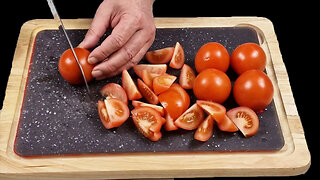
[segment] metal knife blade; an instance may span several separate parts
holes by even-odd
[[[81,66],[78,58],[74,50],[74,48],[65,29],[64,25],[59,15],[53,2],[53,0],[47,0],[49,6],[52,14],[55,20],[59,21],[61,28],[62,29],[65,36],[68,42],[74,56],[80,69],[81,73],[85,83],[86,87],[87,90],[90,95],[90,90],[88,84],[88,83],[85,77],[84,72]]]

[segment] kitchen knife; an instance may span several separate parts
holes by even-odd
[[[65,36],[68,42],[74,56],[80,69],[81,73],[85,83],[88,93],[89,94],[90,94],[90,90],[86,79],[84,73],[84,72],[81,66],[78,58],[75,52],[72,44],[65,29],[64,25],[59,15],[53,2],[53,0],[47,0],[49,6],[52,14],[55,20],[59,21],[60,25],[59,30],[61,26],[61,30],[62,29]]]

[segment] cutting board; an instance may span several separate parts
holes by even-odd
[[[275,89],[274,99],[268,110],[260,115],[261,126],[257,135],[251,138],[246,139],[239,133],[227,134],[223,132],[215,131],[214,137],[204,144],[192,140],[193,133],[180,130],[173,133],[169,133],[158,142],[152,143],[141,136],[130,121],[122,127],[109,131],[103,128],[97,114],[95,106],[84,98],[85,88],[80,86],[71,86],[62,79],[57,72],[56,62],[60,54],[67,48],[67,44],[58,30],[56,22],[52,20],[35,20],[26,22],[21,29],[7,90],[0,122],[1,143],[0,156],[2,161],[1,165],[0,176],[10,176],[22,178],[28,175],[37,177],[64,178],[76,177],[87,178],[146,178],[234,176],[293,175],[304,173],[310,165],[310,154],[307,147],[299,116],[295,106],[287,74],[281,56],[275,33],[271,22],[264,18],[247,17],[239,18],[156,18],[157,33],[156,40],[150,49],[156,49],[174,45],[177,40],[184,46],[187,55],[186,62],[192,65],[194,54],[201,45],[211,40],[220,42],[228,49],[229,53],[238,45],[245,42],[255,42],[260,44],[268,55],[266,72],[273,82]],[[76,46],[82,39],[90,24],[90,19],[65,20],[66,26],[73,42]],[[117,76],[110,79],[89,84],[96,92],[105,84],[109,82],[121,82],[121,78]],[[232,107],[235,102],[227,101],[226,107]],[[102,97],[97,94],[95,101]],[[179,73],[169,69],[173,74]]]

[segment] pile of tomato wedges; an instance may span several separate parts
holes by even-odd
[[[230,57],[224,46],[215,42],[211,42],[203,45],[198,51],[195,58],[195,72],[189,65],[185,64],[185,54],[182,46],[177,42],[175,47],[169,47],[147,52],[145,57],[150,64],[139,64],[132,67],[138,78],[133,80],[127,70],[122,71],[122,84],[110,83],[106,84],[100,91],[101,95],[105,97],[104,101],[98,100],[98,109],[100,118],[105,128],[110,129],[121,126],[125,121],[129,119],[130,113],[134,123],[141,134],[152,141],[158,141],[162,136],[162,127],[167,131],[173,131],[178,129],[195,130],[194,138],[200,141],[206,141],[212,137],[215,122],[220,131],[233,132],[240,130],[246,138],[252,136],[258,131],[259,125],[259,120],[256,113],[261,113],[271,103],[273,96],[273,87],[271,81],[263,71],[266,65],[266,56],[263,50],[259,45],[252,43],[246,43],[239,46],[234,50]],[[232,92],[238,106],[227,109],[222,105]],[[226,72],[230,67],[239,75],[232,87],[229,77]],[[197,98],[196,103],[190,105],[190,98],[185,89],[192,89],[195,96]],[[167,66],[181,71],[179,77],[167,73]],[[127,103],[132,103],[134,109],[130,111]]]

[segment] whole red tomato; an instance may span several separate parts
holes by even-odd
[[[230,62],[230,58],[228,53],[225,47],[219,43],[214,42],[210,42],[202,46],[198,51],[195,58],[195,66],[198,73],[199,73],[204,70],[210,68],[215,68],[220,70],[224,72],[226,72],[229,66]]]
[[[193,86],[193,91],[195,96],[200,100],[206,100],[213,101],[218,103],[222,103],[229,97],[231,90],[231,83],[229,77],[223,72],[219,70],[212,68],[203,71],[195,78]]]
[[[231,61],[230,61],[232,69],[239,75],[248,70],[255,69],[262,71],[265,69],[266,63],[266,55],[264,51],[258,44],[252,43],[244,43],[236,48],[231,55]]]
[[[71,84],[77,85],[80,84],[84,83],[84,81],[82,77],[81,71],[75,59],[71,49],[67,49],[61,56],[59,62],[59,71],[62,77]],[[85,77],[87,81],[88,82],[92,80],[93,78],[91,74],[92,71],[94,67],[94,65],[89,64],[87,61],[88,57],[90,53],[89,51],[83,48],[74,48],[75,52],[77,55],[79,61],[84,72]]]
[[[274,92],[272,83],[268,76],[264,73],[262,71],[256,70],[250,70],[241,74],[237,79],[234,84],[233,91],[233,95],[236,102],[241,106],[245,106],[250,108],[256,111],[261,111],[271,103],[273,96],[273,92]]]

